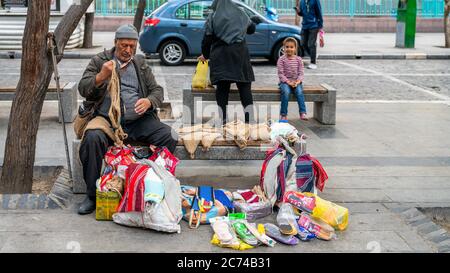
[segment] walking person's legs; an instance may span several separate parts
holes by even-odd
[[[280,113],[280,119],[282,120],[287,119],[288,109],[289,95],[290,97],[291,88],[288,84],[284,83],[279,83],[281,99],[280,97],[281,102]]]
[[[307,42],[307,46],[310,53],[311,63],[308,67],[308,68],[313,69],[317,68],[316,64],[317,52],[317,37],[319,30],[319,29],[315,28],[317,29],[312,29],[308,30],[309,33]]]
[[[306,30],[302,29],[301,34],[301,56],[302,58],[306,56],[305,52],[306,53],[310,56],[310,52],[308,46],[308,40],[309,34],[308,30]]]
[[[80,214],[89,214],[95,210],[96,190],[96,180],[100,177],[103,160],[109,146],[113,144],[111,139],[101,130],[87,130],[81,143],[79,154],[83,169],[83,175],[87,188],[87,196],[81,205],[78,212]]]
[[[300,117],[303,120],[307,120],[307,114],[306,116],[307,111],[306,108],[305,101],[302,84],[299,84],[295,89],[295,94],[296,96],[299,109]]]
[[[254,116],[254,110],[253,99],[251,91],[251,82],[247,83],[240,82],[236,83],[238,90],[239,90],[241,103],[244,109],[245,117],[245,123],[252,123],[255,121]]]
[[[223,125],[227,122],[227,109],[229,94],[231,83],[227,81],[221,81],[217,83],[216,94],[216,101],[219,107],[219,118]]]

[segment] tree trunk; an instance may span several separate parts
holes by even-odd
[[[83,46],[81,47],[86,48],[92,48],[93,46],[93,31],[94,17],[94,13],[86,13],[85,16],[85,26],[84,31]]]
[[[450,15],[449,17],[450,11],[450,0],[445,0],[444,13],[444,24],[445,42],[445,46],[446,48],[450,48]]]
[[[138,34],[140,31],[141,27],[145,9],[146,5],[146,0],[139,0],[136,12],[134,17],[134,21],[133,25],[136,27]]]
[[[23,54],[21,61],[21,75],[16,90],[16,95],[13,101],[9,119],[8,132],[5,147],[5,158],[2,170],[2,177],[0,185],[0,193],[22,193],[31,192],[35,149],[36,135],[45,94],[42,90],[47,86],[45,80],[49,70],[49,65],[46,49],[46,36],[49,28],[50,6],[50,1],[31,1],[28,8],[25,28],[22,42]]]
[[[0,193],[30,193],[32,188],[33,169],[35,158],[36,139],[40,117],[45,96],[53,71],[51,56],[47,51],[47,35],[49,26],[50,6],[50,1],[30,1],[28,9],[26,24],[22,43],[23,51],[21,63],[21,75],[16,90],[10,113],[4,160],[0,182]],[[55,30],[56,43],[61,54],[81,18],[86,11],[92,0],[82,0],[80,5],[72,5],[63,17]],[[63,58],[59,55],[58,62]]]

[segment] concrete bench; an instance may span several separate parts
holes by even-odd
[[[314,117],[323,124],[330,125],[334,125],[336,122],[336,89],[326,84],[322,84],[319,86],[304,86],[304,94],[306,102],[314,102]],[[190,115],[183,114],[183,124],[196,124],[201,123],[201,120],[196,120],[197,114],[202,112],[201,107],[197,107],[198,102],[209,101],[216,101],[215,92],[215,88],[199,89],[190,89],[183,89],[183,105],[185,108],[185,113],[188,108],[190,111]],[[256,102],[267,102],[280,101],[280,90],[276,87],[252,87],[253,100]],[[229,101],[240,101],[238,89],[232,87],[229,96]],[[296,101],[295,95],[291,93],[290,101]]]
[[[68,123],[73,122],[76,116],[78,109],[77,110],[78,103],[77,105],[78,82],[68,82],[70,83],[61,84],[61,97],[65,122]],[[0,87],[0,101],[11,101],[14,99],[16,87]],[[47,91],[45,98],[45,100],[58,100],[57,94],[56,87],[50,86]],[[59,107],[58,109],[59,122],[63,122],[59,112]]]

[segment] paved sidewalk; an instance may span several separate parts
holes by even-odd
[[[348,207],[350,211],[350,224],[346,231],[338,233],[338,239],[330,242],[316,240],[293,247],[278,245],[274,248],[259,247],[249,252],[369,252],[373,251],[390,252],[449,252],[450,237],[442,228],[418,211],[416,207],[450,207],[450,138],[450,107],[444,104],[362,104],[338,103],[338,117],[336,126],[323,126],[312,120],[303,124],[292,115],[292,124],[309,135],[308,151],[322,161],[330,178],[321,197]],[[199,230],[191,230],[183,220],[181,234],[167,234],[146,230],[123,227],[110,222],[95,221],[94,215],[80,216],[76,214],[76,203],[83,199],[84,195],[75,195],[75,201],[68,210],[0,210],[0,252],[71,252],[76,245],[84,252],[233,252],[209,244],[212,233],[210,226],[201,226]],[[177,175],[182,183],[197,184],[212,184],[230,189],[249,188],[258,183],[261,161],[239,162],[227,162],[195,161],[184,160],[177,169]],[[57,109],[44,109],[37,140],[36,162],[45,165],[64,165],[64,152],[60,127],[55,118],[47,114]],[[0,117],[0,132],[6,131],[5,110]],[[273,222],[276,215],[272,215],[257,222]],[[191,177],[201,172],[202,177]],[[7,202],[0,197],[0,203]],[[72,131],[69,124],[68,132]]]
[[[325,40],[326,44],[324,48],[318,48],[319,59],[353,59],[357,58],[366,59],[403,59],[407,58],[420,59],[450,59],[450,48],[443,48],[444,42],[444,33],[416,33],[415,49],[404,49],[395,47],[395,33],[325,33]],[[94,32],[93,40],[94,48],[88,49],[71,49],[65,50],[64,54],[65,58],[90,58],[96,54],[104,48],[112,48],[114,39],[114,32]],[[0,50],[0,58],[20,58],[21,52]],[[137,53],[141,53],[139,49]]]
[[[441,86],[443,90],[436,91],[426,87],[419,87],[405,78],[403,82],[388,73],[408,73],[390,64],[399,61],[383,61],[379,64],[374,61],[329,61],[316,73],[322,73],[320,80],[338,78],[337,83],[359,89],[363,85],[374,87],[363,94],[341,92],[344,99],[337,102],[337,125],[324,127],[313,119],[307,122],[299,122],[295,105],[290,105],[290,118],[299,131],[309,134],[308,151],[322,162],[330,178],[321,197],[350,208],[350,224],[346,231],[338,233],[338,239],[330,242],[316,240],[293,247],[278,244],[275,248],[259,247],[250,252],[450,252],[450,235],[441,227],[435,224],[416,208],[449,208],[450,204],[450,111],[446,86],[448,75],[446,60],[440,61],[402,61],[416,76],[425,73],[435,75],[426,84]],[[235,252],[211,245],[212,228],[204,226],[192,231],[183,220],[181,234],[168,234],[147,230],[122,227],[111,222],[95,221],[94,215],[78,216],[75,210],[85,195],[74,195],[74,201],[68,209],[36,210],[22,210],[6,209],[20,197],[0,196],[0,252]],[[417,49],[398,49],[393,46],[395,34],[364,34],[326,34],[327,47],[319,50],[319,55],[330,58],[377,58],[388,56],[392,58],[448,58],[450,49],[439,48],[444,39],[442,34],[417,34]],[[185,160],[177,167],[177,175],[184,184],[212,184],[232,190],[249,188],[258,183],[262,161],[193,161]],[[57,103],[46,101],[42,112],[37,139],[35,162],[37,166],[57,166],[66,164],[61,125],[57,121]],[[113,45],[113,32],[95,34],[94,44],[101,46],[88,50],[66,51],[74,57],[87,57]],[[11,102],[0,102],[0,166],[3,156]],[[162,68],[156,66],[153,70],[162,75],[177,76],[178,83],[191,77],[194,67]],[[276,77],[271,70],[259,70],[258,78]],[[67,129],[70,145],[73,138],[72,124],[68,124]],[[272,215],[257,222],[273,222],[276,215]],[[344,72],[350,69],[357,76],[345,77]],[[84,68],[84,63],[72,73],[78,75]],[[364,81],[361,70],[370,77],[371,81]],[[433,65],[433,71],[428,70],[425,63]],[[175,92],[181,89],[168,87]]]

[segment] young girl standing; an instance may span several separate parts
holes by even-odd
[[[284,53],[285,54],[278,59],[277,65],[279,80],[279,85],[281,92],[281,101],[280,120],[287,120],[288,107],[289,97],[291,92],[294,91],[297,99],[300,113],[300,119],[304,120],[308,120],[307,116],[302,84],[304,76],[304,66],[301,57],[297,56],[298,47],[297,40],[291,37],[288,37],[283,41]]]

